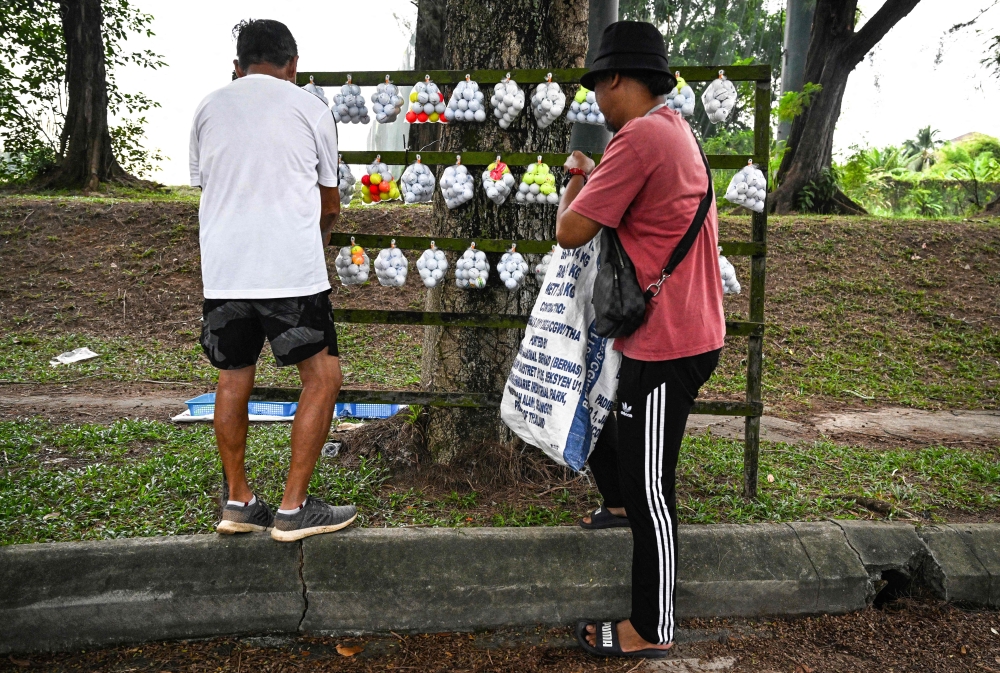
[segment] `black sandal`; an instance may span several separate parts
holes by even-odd
[[[617,625],[621,622],[613,621],[596,622],[579,621],[575,631],[576,638],[581,647],[589,654],[602,657],[621,657],[654,659],[672,657],[674,648],[666,649],[648,648],[629,652],[625,652],[621,649],[617,633]],[[597,628],[595,646],[590,645],[586,638],[587,633],[586,627],[593,623]]]
[[[580,527],[590,530],[623,527],[630,527],[630,523],[628,518],[618,516],[612,513],[602,505],[590,514],[591,523],[586,523],[582,518],[579,522]]]

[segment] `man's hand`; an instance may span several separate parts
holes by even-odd
[[[584,187],[584,178],[575,174],[568,182],[559,204],[556,221],[556,235],[557,241],[564,249],[576,248],[586,244],[598,234],[601,228],[600,224],[571,210],[570,206]],[[579,168],[589,175],[595,166],[594,161],[579,151],[574,151],[567,159],[564,165],[564,169]]]
[[[578,150],[571,153],[566,160],[563,167],[567,170],[578,168],[583,170],[587,176],[594,170],[596,164],[592,159]]]
[[[340,214],[341,206],[339,189],[336,187],[325,187],[321,185],[319,187],[321,199],[321,216],[319,225],[321,229],[322,240],[324,247],[328,245],[333,228]]]

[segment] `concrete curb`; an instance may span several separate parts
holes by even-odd
[[[67,649],[152,640],[264,633],[434,632],[532,624],[569,624],[580,618],[627,617],[630,601],[631,535],[623,530],[589,532],[576,528],[357,529],[283,545],[263,535],[224,537],[210,535],[0,547],[0,653]],[[870,605],[879,592],[925,586],[943,599],[984,606],[1000,607],[1000,525],[985,524],[915,527],[904,524],[841,521],[780,524],[680,526],[677,608],[680,617],[795,615],[848,612]]]

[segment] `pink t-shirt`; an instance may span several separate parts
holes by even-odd
[[[634,265],[641,288],[657,281],[672,251],[688,229],[708,185],[706,171],[691,129],[679,113],[664,107],[646,116],[631,120],[612,138],[601,161],[570,208],[575,212],[608,227],[616,227],[623,246]],[[648,303],[644,323],[631,335],[615,340],[615,348],[631,359],[646,361],[663,361],[701,354],[723,347],[725,332],[720,271],[718,261],[718,220],[714,199],[702,229],[687,255],[661,287],[659,294]]]

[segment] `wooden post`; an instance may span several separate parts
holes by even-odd
[[[754,160],[767,176],[770,145],[770,79],[756,81],[755,97],[754,142]],[[745,417],[745,438],[743,484],[743,497],[753,500],[757,495],[760,424],[761,417],[757,415]],[[766,247],[751,256],[751,269],[749,311],[750,322],[763,323],[764,316]],[[762,332],[751,336],[748,341],[746,401],[751,404],[762,403],[762,354],[763,336]],[[766,245],[767,209],[761,213],[753,213],[752,218],[752,242]]]

